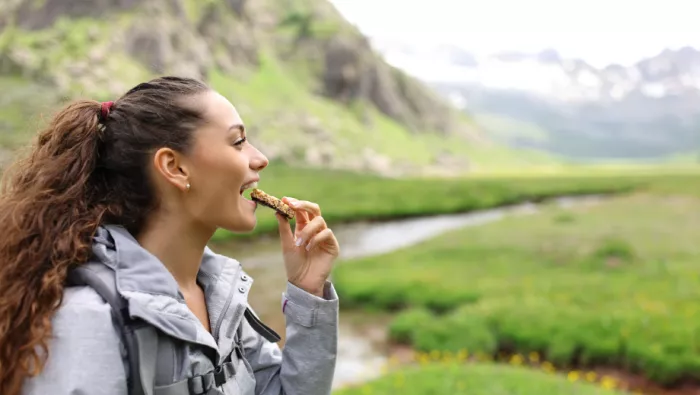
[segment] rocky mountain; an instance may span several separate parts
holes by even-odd
[[[489,142],[468,117],[423,83],[389,64],[372,48],[368,40],[344,19],[327,0],[4,0],[0,6],[0,142],[0,149],[11,150],[34,133],[40,116],[69,98],[88,97],[100,100],[112,99],[140,81],[162,74],[187,75],[203,79],[235,103],[251,131],[251,138],[271,159],[288,163],[372,171],[387,174],[460,172],[489,165],[490,157],[501,157],[518,165],[550,160],[537,155],[520,155]]]
[[[394,44],[380,43],[378,47],[391,63],[426,81],[456,103],[469,111],[483,128],[515,147],[532,147],[583,160],[620,158],[653,159],[697,150],[700,146],[700,51],[690,47],[663,51],[655,56],[640,60],[632,65],[611,64],[604,67],[596,67],[581,59],[564,58],[554,48],[537,53],[505,52],[478,56],[456,47],[425,48],[418,54]],[[432,67],[416,62],[416,58],[431,59]]]

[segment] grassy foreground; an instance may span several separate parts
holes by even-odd
[[[421,351],[439,350],[456,352],[463,349],[491,354],[502,352],[538,353],[557,366],[584,366],[613,365],[644,374],[661,385],[683,379],[700,379],[700,289],[697,285],[700,275],[697,263],[700,259],[700,198],[691,179],[665,177],[649,188],[654,193],[625,196],[597,206],[570,211],[551,208],[541,215],[508,219],[498,223],[458,231],[401,251],[342,264],[334,271],[334,281],[345,306],[402,311],[391,324],[390,333],[394,341],[409,344]]]
[[[389,179],[377,176],[333,170],[292,168],[281,165],[272,165],[261,173],[260,188],[278,197],[287,196],[316,202],[322,207],[324,217],[329,223],[396,218],[472,211],[527,201],[536,201],[557,196],[624,192],[643,187],[667,175],[656,174],[634,174],[621,176],[617,173],[602,173],[594,175],[554,176],[536,178],[528,177],[478,177],[466,179]],[[234,237],[247,237],[276,232],[277,223],[271,210],[260,210],[258,216],[259,223],[254,233]],[[221,229],[214,237],[219,242],[235,235]]]
[[[590,383],[585,380],[573,380],[569,377],[551,374],[545,371],[519,367],[503,366],[488,363],[466,364],[455,362],[433,363],[397,370],[369,383],[336,391],[333,395],[393,395],[399,393],[403,395],[441,395],[445,394],[458,395],[607,395],[623,394],[606,387],[606,384]]]

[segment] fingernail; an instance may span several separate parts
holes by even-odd
[[[311,244],[310,243],[306,245],[306,248],[305,246],[306,251],[309,251],[311,247]]]
[[[296,243],[295,243],[298,248],[299,245],[300,247],[303,242],[303,239],[302,238],[298,238],[296,241]]]

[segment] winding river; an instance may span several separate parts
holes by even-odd
[[[543,204],[553,204],[565,208],[599,203],[605,197],[598,195],[555,198],[539,204],[526,203],[467,213],[424,217],[374,223],[361,222],[332,227],[341,246],[341,261],[337,264],[343,264],[342,260],[381,254],[407,247],[455,229],[477,226],[501,220],[507,216],[535,215]],[[280,310],[280,299],[286,280],[278,242],[275,237],[266,237],[251,241],[238,241],[212,246],[215,250],[237,258],[254,280],[256,285],[251,288],[251,304],[264,321],[284,337],[284,320]],[[380,317],[371,319],[376,322],[368,323],[359,313],[342,311],[341,315],[339,355],[334,382],[335,388],[372,379],[380,375],[381,367],[387,363],[387,354],[385,324]]]

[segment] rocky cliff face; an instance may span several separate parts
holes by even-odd
[[[72,84],[89,92],[102,89],[113,95],[150,74],[172,73],[206,79],[207,70],[216,67],[229,70],[235,65],[254,64],[257,53],[257,33],[264,25],[251,29],[251,21],[244,20],[246,13],[245,2],[239,1],[191,3],[183,0],[45,0],[42,5],[30,0],[21,0],[16,3],[8,20],[1,60],[4,72],[19,72],[32,78],[46,80],[61,90],[68,91]],[[120,75],[117,64],[129,63],[130,72],[139,71],[137,76]]]
[[[283,117],[295,118],[294,134],[309,136],[307,124],[316,124],[326,137],[325,148],[304,149],[277,145],[272,132],[261,135],[261,143],[281,159],[331,166],[370,168],[383,171],[412,162],[416,166],[435,164],[446,156],[455,156],[459,164],[466,165],[465,153],[446,153],[438,147],[428,155],[420,154],[417,162],[404,152],[386,153],[383,147],[351,147],[352,155],[341,147],[351,128],[363,129],[380,140],[384,131],[390,129],[416,136],[442,136],[468,143],[476,140],[477,132],[466,119],[425,86],[388,64],[373,51],[367,40],[341,18],[331,4],[322,0],[44,0],[9,0],[0,11],[0,76],[40,83],[64,96],[114,97],[140,81],[161,74],[187,75],[206,80],[234,96],[234,103],[246,108],[261,129],[277,129],[274,120]],[[264,98],[253,100],[250,95],[270,95],[270,103],[276,99],[275,79],[279,79],[279,86],[296,85],[297,93],[287,92],[299,100],[288,102],[288,109],[268,105]],[[375,164],[356,157],[359,148],[368,149]],[[342,126],[332,127],[338,117],[331,114],[340,107]],[[417,141],[406,146],[409,151],[425,145]]]

